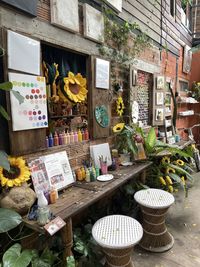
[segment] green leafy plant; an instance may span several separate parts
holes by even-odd
[[[0,208],[0,234],[3,233],[7,232],[16,227],[22,222],[22,217],[16,212],[12,210],[3,208]]]

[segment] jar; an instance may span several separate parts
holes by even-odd
[[[45,207],[38,207],[38,216],[37,220],[39,225],[43,226],[49,222],[49,213],[50,215],[49,207],[47,206]]]

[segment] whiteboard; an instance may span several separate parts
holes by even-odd
[[[40,42],[33,39],[20,34],[16,33],[12,31],[8,31],[7,42],[8,40],[8,68],[10,69],[24,72],[37,75],[40,75]]]
[[[107,165],[109,166],[112,165],[112,160],[110,150],[109,144],[108,143],[105,143],[101,144],[90,146],[90,155],[94,162],[95,166],[99,167],[100,169],[100,164],[99,157],[102,156],[103,156],[104,160],[106,157],[107,161]]]

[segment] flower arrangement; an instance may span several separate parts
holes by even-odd
[[[123,98],[120,96],[119,96],[116,101],[116,111],[119,116],[123,116],[122,115],[124,111],[125,106],[124,105]]]
[[[8,160],[10,164],[10,170],[4,169],[4,168],[0,166],[0,183],[2,187],[11,188],[15,186],[21,186],[22,184],[30,179],[30,173],[29,169],[25,164],[25,160],[21,157],[16,157],[18,158],[12,157],[8,157]]]

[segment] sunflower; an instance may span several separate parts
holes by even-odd
[[[25,164],[25,160],[21,157],[16,158],[14,157],[10,157],[8,158],[10,165],[10,171],[5,170],[4,168],[0,167],[0,183],[2,187],[6,187],[21,186],[21,184],[29,180],[30,178],[30,173],[29,169]]]
[[[166,172],[167,174],[171,173],[175,173],[175,169],[171,168],[172,167],[168,167],[166,168]]]
[[[125,108],[124,105],[123,100],[121,96],[119,96],[116,102],[117,106],[117,107],[116,111],[119,116],[122,116],[124,108]]]
[[[175,163],[180,166],[183,166],[184,165],[184,161],[183,161],[179,159],[178,160],[177,159]]]
[[[76,75],[75,76],[72,72],[68,72],[68,77],[64,78],[64,90],[67,95],[69,99],[76,103],[78,102],[82,102],[87,98],[87,94],[88,90],[86,88],[86,78],[83,78],[81,74],[79,73]]]
[[[125,123],[120,123],[116,124],[113,128],[113,132],[116,133],[121,132],[123,129],[125,125]]]
[[[162,185],[166,185],[166,182],[162,176],[159,177],[160,182]]]
[[[161,161],[163,165],[164,164],[169,164],[170,162],[170,158],[166,156],[164,157],[163,157]]]

